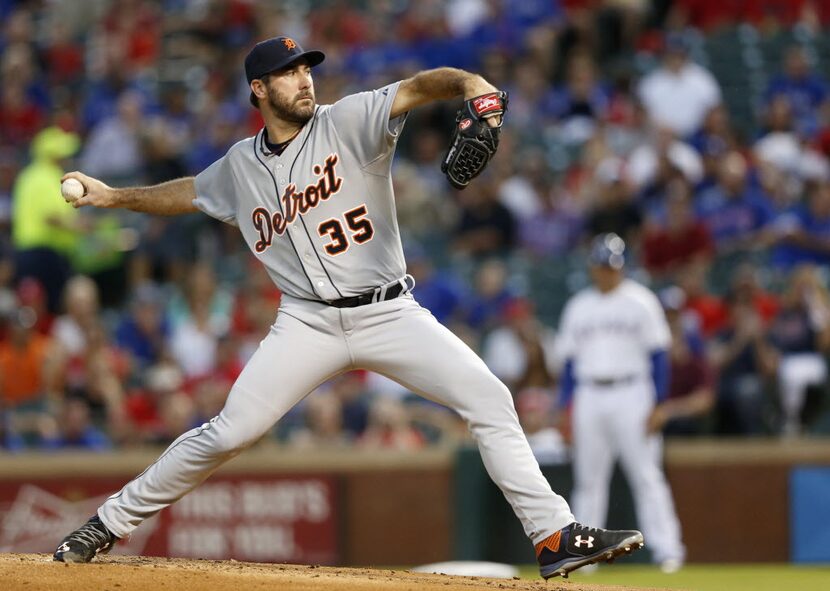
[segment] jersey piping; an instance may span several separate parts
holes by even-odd
[[[304,139],[293,160],[289,170],[288,181],[290,185],[292,181],[293,169],[299,156],[304,148],[313,131],[314,126],[316,122],[319,107],[315,107],[315,111],[309,131]],[[317,248],[313,248],[316,257],[332,286],[342,299],[343,295],[332,278],[323,261]],[[310,235],[303,216],[299,214],[299,218],[310,244],[315,245]],[[299,262],[302,266],[302,261]]]
[[[257,142],[256,141],[252,143],[255,156],[258,161],[268,173],[274,186],[277,203],[281,213],[285,215],[282,203],[279,197],[279,188],[275,177],[271,171],[265,163],[260,157],[258,150]],[[310,277],[307,272],[298,251],[290,234],[290,232],[285,232],[294,251],[298,262],[310,286],[312,293],[319,296]]]

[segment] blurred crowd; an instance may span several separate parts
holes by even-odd
[[[499,153],[482,178],[462,192],[452,190],[439,170],[457,103],[437,104],[412,113],[400,143],[394,171],[398,213],[416,299],[474,348],[513,392],[519,417],[540,460],[560,461],[566,450],[557,395],[556,315],[566,296],[585,283],[583,248],[593,235],[614,230],[629,243],[628,272],[658,292],[673,332],[671,397],[654,415],[651,428],[679,435],[794,435],[827,431],[827,357],[830,350],[830,86],[830,63],[798,44],[783,48],[779,68],[771,72],[750,130],[733,124],[720,80],[692,58],[693,41],[729,26],[755,27],[760,35],[796,28],[817,37],[830,20],[828,3],[812,1],[598,0],[423,0],[415,1],[91,0],[87,2],[0,0],[0,445],[8,449],[108,448],[166,442],[216,415],[245,362],[275,319],[280,295],[233,229],[199,214],[166,219],[119,211],[74,210],[60,198],[59,180],[64,170],[79,169],[114,186],[157,183],[197,173],[262,124],[249,102],[241,61],[253,42],[281,33],[327,53],[327,61],[314,71],[318,101],[325,104],[354,91],[377,87],[429,67],[454,66],[476,71],[511,95]],[[286,445],[411,449],[466,437],[456,416],[374,373],[350,372],[323,384],[275,427],[272,437]]]

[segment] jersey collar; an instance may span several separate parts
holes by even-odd
[[[256,140],[258,148],[262,155],[266,157],[285,155],[292,147],[296,143],[301,140],[311,126],[309,124],[313,124],[314,120],[317,116],[320,105],[316,105],[314,113],[309,121],[303,126],[298,134],[292,139],[291,144],[290,143],[280,155],[270,150],[265,140],[266,131],[266,127],[263,125],[259,132]]]

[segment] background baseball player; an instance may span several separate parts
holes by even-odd
[[[660,434],[648,432],[648,420],[658,401],[665,398],[668,388],[670,331],[658,299],[650,290],[623,275],[625,242],[612,233],[597,236],[592,243],[589,260],[593,286],[580,291],[569,300],[563,312],[558,347],[564,366],[561,382],[561,402],[563,406],[573,403],[571,420],[575,485],[573,504],[576,517],[591,523],[604,523],[607,515],[609,487],[615,460],[620,460],[633,493],[639,522],[649,541],[654,559],[667,571],[676,570],[683,562],[684,550],[680,537],[680,528],[669,488],[661,468],[662,440]]]
[[[253,103],[260,109],[266,125],[253,137],[241,141],[199,175],[145,188],[114,189],[77,171],[66,176],[82,181],[87,193],[73,202],[75,206],[119,207],[148,213],[171,215],[199,210],[239,228],[246,242],[284,294],[277,319],[236,382],[220,415],[176,439],[159,459],[100,507],[95,517],[63,540],[53,558],[67,562],[86,562],[130,533],[142,522],[193,489],[222,464],[258,440],[287,411],[320,383],[342,372],[361,367],[393,378],[413,391],[452,407],[465,419],[480,448],[487,471],[501,489],[536,546],[542,574],[545,578],[635,549],[643,543],[639,531],[607,531],[576,524],[565,500],[550,490],[521,431],[509,392],[466,345],[438,322],[412,298],[413,281],[406,273],[396,218],[390,171],[395,145],[409,110],[431,101],[463,95],[466,100],[443,168],[454,186],[463,187],[486,163],[494,144],[471,145],[464,142],[486,117],[495,117],[488,125],[497,127],[507,99],[480,76],[449,68],[426,71],[374,91],[350,95],[331,105],[316,106],[311,69],[325,59],[320,51],[303,51],[291,38],[279,37],[260,42],[244,60]]]

